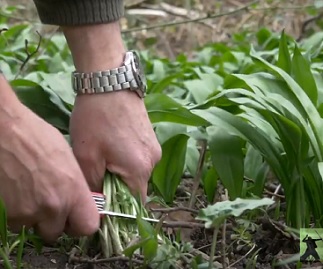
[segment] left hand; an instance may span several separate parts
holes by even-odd
[[[140,194],[143,202],[146,200],[148,181],[155,164],[161,159],[161,148],[156,137],[151,124],[143,101],[136,93],[125,90],[124,91],[99,94],[77,96],[70,124],[70,131],[73,150],[75,155],[92,190],[93,191],[101,192],[103,185],[103,179],[106,169],[120,176],[122,180],[126,183],[134,195]]]

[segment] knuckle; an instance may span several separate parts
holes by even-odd
[[[151,155],[152,157],[152,161],[154,165],[159,162],[162,156],[162,150],[160,144],[157,142],[155,146],[152,149]]]
[[[46,199],[44,199],[43,204],[43,209],[45,213],[52,215],[52,214],[56,214],[62,210],[62,201],[61,196],[60,198],[58,194],[49,194],[51,195],[47,195]]]

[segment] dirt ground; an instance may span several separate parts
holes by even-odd
[[[241,0],[211,1],[205,0],[187,1],[126,1],[126,17],[121,21],[125,39],[131,39],[133,48],[145,49],[147,39],[157,39],[153,48],[158,56],[173,58],[179,53],[191,53],[193,49],[209,42],[230,42],[230,37],[234,33],[248,29],[254,31],[263,27],[267,27],[279,33],[283,28],[288,34],[300,39],[310,29],[317,30],[316,17],[308,14],[304,7],[313,4],[314,0],[270,1],[261,1],[256,11],[242,8],[251,1]],[[287,231],[281,222],[275,222],[269,219],[259,218],[256,223],[255,229],[249,231],[251,244],[241,245],[241,241],[234,239],[236,232],[237,223],[232,219],[226,223],[225,237],[219,234],[217,250],[221,250],[225,246],[227,263],[233,268],[239,269],[246,268],[250,255],[246,255],[254,245],[254,251],[259,249],[257,262],[254,267],[261,269],[271,268],[273,258],[285,259],[299,252],[299,241]],[[69,250],[63,249],[58,246],[49,246],[44,248],[40,255],[31,247],[26,247],[24,254],[24,268],[54,268],[129,268],[128,262],[118,262],[97,264],[78,262],[71,263]],[[185,238],[192,243],[194,248],[209,256],[210,244],[212,240],[212,233],[202,228],[185,230]],[[20,23],[24,21],[34,23],[37,28],[39,24],[34,6],[31,0],[0,0],[1,5],[7,3],[11,5],[21,4],[24,8],[15,17],[11,18],[13,23]],[[146,26],[191,19],[204,16],[240,10],[231,15],[205,20],[198,23],[189,23],[167,27],[160,27],[153,29],[145,29]],[[44,33],[57,31],[56,27],[45,26]],[[323,268],[320,264],[303,265],[303,268]],[[220,251],[216,256],[219,263],[223,263],[223,256]],[[178,218],[184,216],[177,212],[174,216]],[[281,268],[295,268],[292,264]],[[134,31],[128,30],[139,27],[143,29]],[[188,219],[195,216],[185,214]],[[163,2],[167,5],[159,5]],[[282,200],[282,212],[284,204]]]

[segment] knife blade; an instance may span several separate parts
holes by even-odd
[[[102,215],[106,215],[115,217],[119,217],[123,218],[136,220],[137,218],[136,216],[128,214],[121,213],[110,211],[105,210],[101,210],[98,212]],[[155,219],[144,217],[142,217],[142,219],[148,221],[148,222],[159,223],[160,221],[161,220]]]

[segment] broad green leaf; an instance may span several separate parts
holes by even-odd
[[[140,240],[132,245],[129,246],[123,250],[123,254],[129,258],[131,258],[135,252],[137,250],[141,248],[148,242],[151,240],[151,237],[147,237],[145,238]]]
[[[247,178],[252,179],[253,179],[256,177],[257,173],[257,169],[261,166],[263,162],[263,158],[259,151],[257,150],[252,146],[248,143],[247,142],[246,148],[246,152],[244,160],[244,174]]]
[[[11,84],[15,91],[20,101],[28,107],[39,116],[54,126],[63,131],[68,132],[69,128],[69,124],[70,112],[65,106],[61,99],[53,92],[47,91],[37,84],[31,81],[25,80],[15,80],[11,82]]]
[[[179,134],[186,134],[187,132],[187,126],[181,124],[169,122],[157,122],[159,123],[155,123],[154,126],[155,133],[160,144],[164,144],[166,141],[175,136]]]
[[[251,56],[256,60],[263,64],[281,78],[287,83],[288,87],[291,91],[297,98],[302,105],[303,110],[307,115],[308,120],[313,131],[314,136],[318,149],[316,153],[319,160],[323,160],[323,139],[322,135],[323,131],[323,121],[315,106],[312,102],[309,97],[301,87],[283,70],[269,63],[257,55],[257,54],[252,48],[251,52]]]
[[[209,142],[208,140],[211,155],[211,159],[214,167],[218,174],[220,179],[225,187],[228,191],[231,200],[241,196],[243,182],[244,172],[243,164],[244,156],[242,150],[242,141],[239,137],[231,135],[222,128],[212,126],[207,128],[207,132],[209,136]]]
[[[214,198],[218,181],[218,175],[215,170],[214,167],[210,167],[205,174],[205,175],[203,178],[203,185],[204,191],[206,195],[207,199],[209,203],[213,203],[214,202]]]
[[[172,203],[177,188],[180,182],[182,174],[184,169],[187,144],[188,136],[186,135],[180,134],[173,137],[166,141],[162,146],[162,157],[159,163],[155,167],[152,176],[152,181],[154,185],[167,203]]]
[[[304,91],[308,96],[315,106],[316,106],[318,97],[318,92],[317,88],[316,83],[311,70],[310,63],[303,57],[296,44],[292,61],[292,76],[295,80],[302,88]]]
[[[148,113],[150,119],[152,123],[161,122],[159,121],[168,122],[172,122],[189,125],[196,126],[202,126],[208,123],[201,118],[195,115],[178,103],[171,98],[166,95],[162,94],[148,94],[145,99],[145,103]]]
[[[162,93],[165,89],[166,91],[167,87],[173,84],[174,84],[175,79],[184,77],[183,76],[183,74],[179,72],[172,75],[169,75],[153,84],[153,85],[149,90],[148,88],[148,92],[149,94],[158,93]]]
[[[318,165],[319,172],[321,176],[322,181],[323,179],[323,162],[319,162]]]
[[[233,201],[228,201],[230,200],[218,202],[213,205],[210,205],[205,208],[200,210],[198,215],[195,219],[205,221],[205,228],[217,227],[225,219],[230,216],[234,216],[236,217],[240,216],[247,210],[253,210],[260,207],[265,206],[271,205],[275,202],[269,198],[255,199],[245,199],[237,198]]]
[[[209,87],[208,82],[200,79],[195,79],[193,80],[188,80],[184,81],[184,85],[192,95],[195,102],[196,103],[198,104],[206,100],[209,95],[215,90],[213,87]]]
[[[291,63],[291,59],[287,42],[286,37],[284,31],[283,31],[280,39],[279,48],[279,54],[277,64],[277,66],[284,70],[289,74],[291,73],[291,67],[292,67]]]
[[[146,260],[152,260],[155,256],[157,252],[158,245],[158,241],[156,232],[152,226],[146,221],[142,219],[139,217],[137,217],[137,222],[138,226],[139,234],[143,239],[150,238],[149,240],[145,242],[142,246],[145,261]]]
[[[74,105],[75,97],[72,86],[70,77],[70,73],[63,73],[47,74],[42,72],[42,73],[38,74],[43,78],[43,82],[39,83],[43,86],[47,86],[52,90],[65,102],[70,105]]]
[[[213,107],[206,110],[192,110],[193,113],[198,115],[202,117],[214,125],[222,128],[232,135],[236,135],[243,139],[248,141],[252,145],[261,152],[264,157],[271,166],[275,173],[285,185],[288,182],[284,182],[288,177],[288,175],[284,168],[281,153],[277,147],[268,138],[265,133],[258,129],[253,127],[243,120],[237,116],[231,114],[219,108]]]
[[[245,177],[254,181],[250,190],[251,193],[259,197],[262,195],[267,177],[270,168],[266,162],[264,161],[262,156],[258,150],[257,150],[249,144],[247,146],[247,150],[246,155],[244,161],[244,173]]]
[[[189,138],[187,145],[186,158],[185,165],[190,174],[194,177],[196,174],[198,164],[200,155],[199,151],[197,148],[197,142],[195,139]]]

